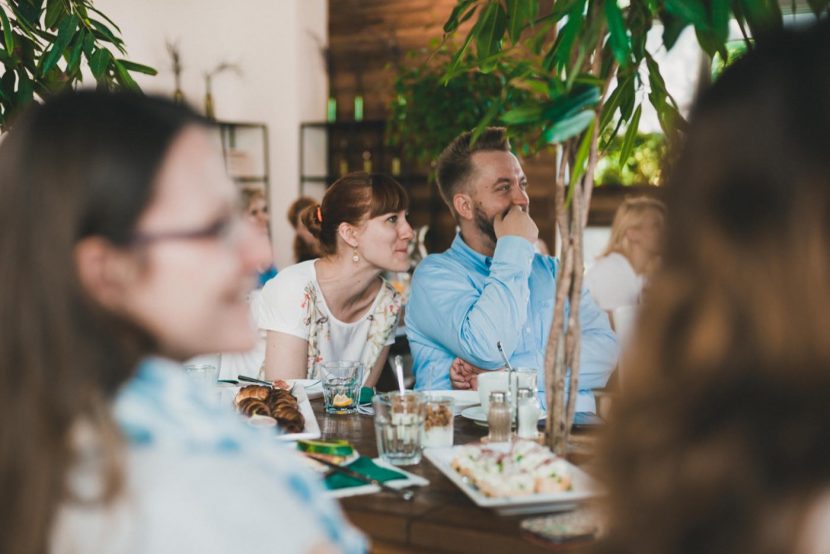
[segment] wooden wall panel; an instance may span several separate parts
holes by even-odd
[[[407,51],[429,48],[431,42],[441,38],[443,25],[457,0],[329,0],[329,26],[330,86],[338,104],[338,119],[353,119],[354,96],[360,91],[364,98],[364,118],[381,120],[388,118],[388,108],[394,93],[395,66],[405,62],[404,56]],[[531,213],[540,229],[540,235],[552,248],[555,235],[555,216],[553,196],[553,164],[548,154],[521,161],[528,177],[531,200]],[[430,224],[432,230],[431,247],[439,251],[449,245],[454,233],[454,222],[434,186],[423,180],[410,180],[404,182],[414,200],[411,218],[416,225]],[[630,192],[615,191],[606,196],[602,191],[595,191],[591,217],[591,224],[609,224],[618,203]],[[428,168],[418,168],[404,172],[425,174]],[[474,24],[472,19],[465,26]]]

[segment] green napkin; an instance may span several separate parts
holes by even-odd
[[[400,479],[406,479],[407,476],[397,471],[391,470],[377,465],[368,457],[361,456],[346,467],[352,470],[379,481],[384,482]],[[334,490],[364,485],[368,484],[335,470],[325,477],[325,484],[328,490]]]
[[[374,396],[375,392],[373,388],[365,386],[361,388],[359,396],[358,404],[362,405],[365,404],[371,404]]]

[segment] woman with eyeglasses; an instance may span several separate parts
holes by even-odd
[[[265,379],[319,378],[319,366],[325,362],[346,361],[360,362],[364,369],[364,385],[374,386],[386,361],[391,346],[394,342],[403,298],[382,276],[383,271],[404,272],[411,266],[407,246],[414,233],[406,218],[408,199],[403,187],[391,177],[380,174],[352,173],[337,180],[327,191],[321,203],[307,206],[298,218],[318,241],[322,257],[287,267],[267,283],[252,305],[259,327],[267,333],[263,368]]]
[[[203,352],[245,350],[256,341],[245,298],[267,247],[258,233],[238,216],[236,191],[227,178],[206,124],[193,113],[164,100],[131,95],[84,92],[52,98],[21,116],[0,147],[0,368],[0,550],[5,553],[364,552],[363,538],[345,523],[336,505],[324,498],[321,483],[307,472],[295,455],[242,423],[229,409],[219,406],[184,377],[178,362]]]

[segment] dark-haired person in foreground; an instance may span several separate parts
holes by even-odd
[[[217,405],[214,394],[186,377],[180,361],[205,352],[243,350],[251,347],[256,337],[245,298],[268,244],[239,213],[235,187],[228,177],[206,121],[167,100],[136,95],[83,92],[53,97],[23,113],[0,147],[0,358],[0,549],[4,554],[265,553],[315,554],[365,551],[365,544],[296,453],[248,426],[227,407]]]
[[[603,512],[608,516],[606,540],[598,552],[613,554],[822,554],[830,552],[830,70],[830,20],[819,25],[770,36],[729,67],[693,106],[683,148],[667,181],[667,233],[662,267],[654,276],[630,353],[625,392],[615,403],[598,458],[597,468],[608,491]]]
[[[414,232],[405,218],[409,200],[402,186],[390,177],[381,174],[351,173],[337,180],[327,191],[321,203],[308,206],[300,213],[300,221],[318,240],[322,256],[284,269],[264,287],[261,294],[253,303],[254,314],[260,328],[266,331],[265,379],[316,378],[320,364],[331,361],[360,361],[364,366],[365,385],[373,387],[384,365],[398,325],[403,297],[380,275],[384,271],[406,271],[410,264],[407,246]]]
[[[412,349],[417,389],[475,388],[476,372],[501,368],[505,365],[496,347],[500,340],[512,366],[535,368],[538,372],[538,388],[544,390],[543,359],[553,314],[558,260],[535,253],[534,245],[538,237],[538,229],[528,213],[527,180],[502,128],[487,128],[472,147],[470,132],[459,135],[438,158],[437,174],[439,189],[461,229],[450,249],[443,253],[428,256],[417,268],[412,281],[412,291],[406,314],[407,335]],[[582,349],[576,410],[594,412],[595,404],[591,389],[604,386],[616,363],[618,346],[607,317],[584,290],[581,301]]]

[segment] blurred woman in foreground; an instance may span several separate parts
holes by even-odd
[[[830,551],[830,259],[830,24],[826,22],[807,31],[786,33],[757,47],[733,65],[700,99],[693,113],[684,151],[669,183],[667,240],[663,268],[653,282],[633,348],[628,385],[604,439],[601,459],[609,489],[610,534],[604,551],[619,553],[814,553]]]
[[[250,349],[255,339],[245,298],[263,253],[258,233],[239,216],[236,194],[204,124],[192,113],[163,100],[128,95],[87,92],[52,98],[21,116],[0,149],[0,330],[0,551],[6,553],[332,552],[364,550],[363,540],[343,520],[335,504],[324,499],[320,482],[308,474],[294,455],[248,427],[187,380],[177,362],[202,352]]]

